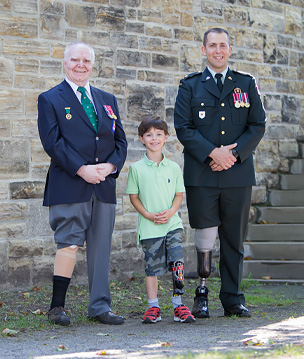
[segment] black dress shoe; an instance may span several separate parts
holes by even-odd
[[[55,307],[51,309],[48,313],[48,321],[54,324],[58,324],[64,326],[66,326],[70,324],[70,320],[66,313],[65,314],[64,308],[60,306],[61,307]]]
[[[124,323],[124,318],[121,316],[115,315],[112,311],[108,311],[108,312],[103,313],[94,317],[94,320],[98,321],[103,324],[115,325],[119,325]]]
[[[229,317],[234,315],[240,317],[251,317],[251,314],[249,310],[242,304],[235,304],[224,311],[224,315]]]

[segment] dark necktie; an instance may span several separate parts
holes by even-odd
[[[96,132],[97,132],[97,117],[95,112],[94,107],[92,103],[86,94],[86,89],[83,87],[78,87],[78,91],[81,92],[81,103],[88,117]]]
[[[217,73],[215,76],[217,80],[217,85],[219,89],[220,92],[222,92],[223,86],[222,79],[222,75],[221,73]]]

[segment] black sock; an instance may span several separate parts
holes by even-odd
[[[51,303],[50,310],[54,308],[55,307],[64,307],[65,305],[65,299],[67,290],[70,282],[70,278],[59,276],[54,275],[53,278],[53,295]]]

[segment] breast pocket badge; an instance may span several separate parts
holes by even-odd
[[[205,117],[205,111],[199,111],[199,117],[200,119],[204,119]]]

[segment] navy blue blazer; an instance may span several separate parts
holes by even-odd
[[[264,134],[266,117],[264,108],[254,79],[251,75],[228,70],[221,94],[207,67],[204,72],[196,73],[187,76],[181,81],[175,105],[174,120],[177,136],[184,147],[184,180],[186,186],[229,187],[238,187],[255,185],[255,176],[253,158],[252,154]],[[237,143],[236,149],[239,155],[239,160],[229,169],[218,172],[212,171],[209,165],[211,160],[208,156],[214,148],[231,144]],[[249,107],[236,107],[233,95],[239,91],[248,95]]]
[[[63,204],[85,202],[90,199],[94,190],[99,200],[105,203],[116,203],[116,179],[125,162],[127,151],[127,142],[121,121],[115,96],[91,86],[91,92],[98,116],[98,129],[96,133],[75,93],[67,82],[64,81],[55,87],[39,95],[38,100],[38,126],[40,138],[44,149],[51,159],[46,181],[43,205],[48,206],[58,204]],[[95,164],[109,162],[116,166],[117,172],[108,176],[105,181],[95,185],[88,183],[75,174],[82,165]],[[117,118],[114,128],[113,121],[107,114],[103,105],[110,105]]]

